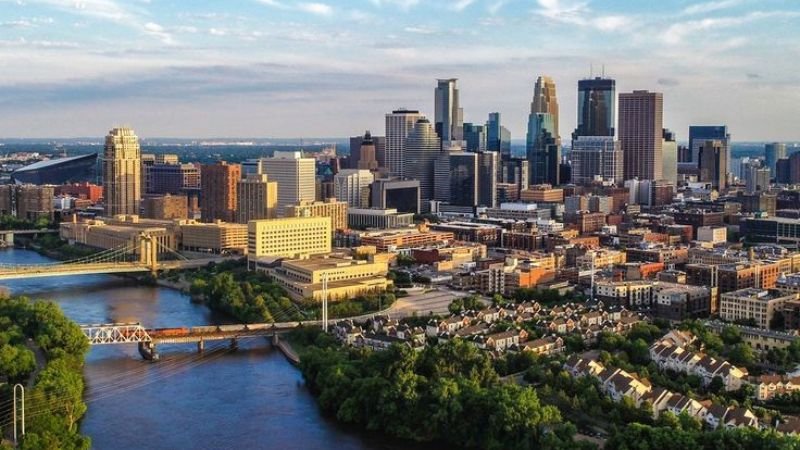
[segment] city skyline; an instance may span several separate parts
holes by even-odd
[[[100,136],[111,124],[131,124],[144,137],[299,137],[352,136],[366,129],[381,130],[385,114],[402,107],[417,109],[433,120],[434,108],[431,92],[437,78],[457,77],[465,122],[483,123],[489,112],[500,111],[515,141],[525,135],[530,92],[538,75],[551,75],[559,89],[561,134],[576,128],[577,80],[602,73],[616,80],[618,93],[642,89],[664,93],[664,124],[685,142],[689,125],[727,124],[737,140],[799,140],[793,121],[799,83],[791,55],[800,55],[796,27],[800,9],[788,1],[717,0],[704,2],[670,1],[653,6],[631,1],[585,1],[549,0],[528,1],[466,0],[455,2],[410,0],[368,0],[324,3],[277,0],[226,2],[224,10],[206,5],[172,5],[156,2],[34,0],[21,3],[1,2],[0,51],[8,67],[0,77],[0,109],[7,118],[0,127],[1,137],[57,137]]]

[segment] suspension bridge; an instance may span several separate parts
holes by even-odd
[[[157,239],[146,234],[141,234],[137,243],[128,243],[84,257],[72,260],[41,264],[0,264],[0,280],[20,279],[77,275],[100,274],[114,274],[144,272],[156,272],[164,270],[197,268],[205,266],[210,262],[224,261],[225,257],[219,257],[196,259],[189,259],[158,241]],[[173,259],[159,261],[159,255]]]

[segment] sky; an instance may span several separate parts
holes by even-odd
[[[383,135],[385,113],[400,107],[418,109],[432,117],[435,78],[458,78],[465,122],[484,123],[489,112],[499,111],[514,140],[524,138],[534,81],[541,74],[555,79],[560,107],[560,134],[567,138],[575,125],[577,80],[602,72],[617,80],[617,92],[645,89],[664,93],[664,125],[686,141],[689,124],[727,124],[734,140],[800,140],[800,0],[301,0],[0,0],[0,137],[101,137],[114,125],[130,125],[143,137],[340,137],[362,134],[366,128]]]

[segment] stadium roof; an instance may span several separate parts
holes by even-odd
[[[27,166],[21,168],[13,172],[14,173],[33,171],[43,169],[62,164],[83,159],[93,159],[97,157],[96,153],[75,156],[41,161],[36,162]]]

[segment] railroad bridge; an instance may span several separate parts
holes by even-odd
[[[206,342],[215,341],[229,340],[232,347],[236,348],[240,339],[263,337],[271,337],[274,343],[278,342],[278,336],[301,326],[300,322],[245,324],[166,328],[145,328],[139,323],[119,323],[84,325],[80,327],[91,345],[128,344],[136,343],[142,357],[148,360],[159,360],[157,349],[158,344],[172,344],[193,343],[197,345],[198,351],[203,352]],[[319,321],[308,321],[301,324],[313,325],[319,324]]]

